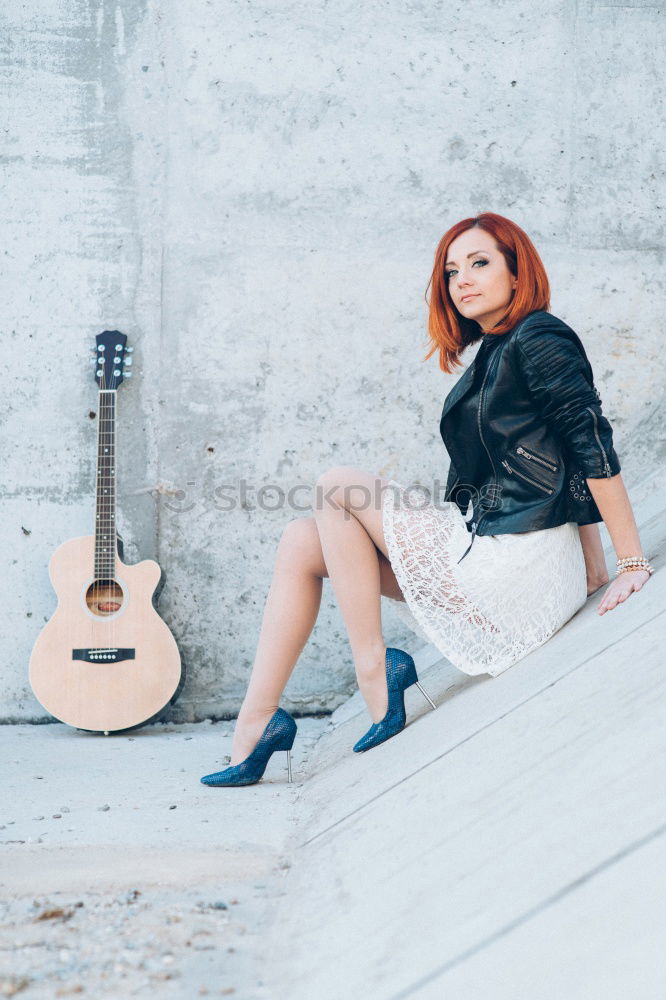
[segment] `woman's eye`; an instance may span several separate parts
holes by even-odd
[[[476,264],[481,264],[485,266],[488,262],[487,260],[478,258],[480,259],[473,261],[473,265]],[[452,275],[456,273],[455,269],[451,270],[445,272],[445,278],[450,279]]]

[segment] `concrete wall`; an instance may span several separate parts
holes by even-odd
[[[168,576],[160,607],[181,647],[190,675],[174,715],[181,720],[236,713],[246,684],[280,533],[289,519],[308,515],[308,489],[297,496],[305,510],[256,508],[260,487],[311,487],[320,471],[347,463],[410,483],[444,479],[448,462],[437,430],[442,400],[456,378],[440,373],[435,357],[425,364],[425,292],[437,240],[456,219],[488,209],[510,216],[526,229],[543,255],[553,289],[552,310],[578,330],[588,348],[630,487],[663,452],[663,215],[658,214],[664,135],[661,12],[655,4],[529,1],[487,3],[207,2],[32,0],[5,10],[2,33],[3,107],[3,349],[7,363],[2,401],[3,547],[9,571],[2,630],[4,675],[0,714],[6,720],[45,719],[26,682],[31,644],[56,607],[46,563],[59,542],[92,531],[97,390],[86,358],[95,334],[106,327],[124,330],[135,347],[134,379],[119,391],[119,524],[129,562],[155,557]],[[284,707],[297,711],[331,710],[353,689],[353,668],[342,619],[326,582],[320,619],[285,694]],[[223,512],[218,489],[247,481],[247,503]],[[414,641],[387,607],[385,638],[397,645]]]

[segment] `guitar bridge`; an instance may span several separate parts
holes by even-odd
[[[73,649],[72,654],[72,660],[80,660],[93,663],[100,662],[119,662],[131,659],[135,659],[135,648],[85,648],[83,649]]]

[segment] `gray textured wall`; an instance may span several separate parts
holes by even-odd
[[[443,376],[434,357],[423,365],[426,313],[423,297],[437,240],[455,220],[485,209],[511,216],[528,231],[543,256],[553,287],[552,309],[579,331],[588,349],[630,487],[663,452],[663,163],[664,133],[663,8],[649,3],[531,2],[265,2],[31,1],[4,9],[2,32],[3,310],[3,550],[7,558],[1,717],[8,719],[45,718],[27,683],[27,663],[34,639],[56,606],[45,567],[59,542],[92,531],[96,391],[86,359],[95,334],[108,326],[126,331],[135,347],[135,378],[119,391],[119,523],[129,563],[153,556],[168,574],[160,608],[181,646],[190,677],[177,708],[178,719],[235,713],[245,688],[281,528],[308,511],[255,509],[260,487],[309,485],[330,465],[351,464],[408,482],[444,479],[448,462],[437,431],[442,400],[457,376]],[[283,705],[297,711],[331,709],[352,689],[354,675],[344,628],[327,582],[319,621],[287,690]],[[214,490],[244,478],[249,504],[224,513]],[[385,638],[396,645],[411,640],[388,605]]]

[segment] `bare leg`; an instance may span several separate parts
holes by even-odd
[[[236,724],[231,757],[232,765],[244,760],[252,751],[266,724],[277,708],[283,691],[312,630],[320,607],[323,579],[328,573],[322,550],[319,533],[314,518],[299,518],[287,523],[278,547],[273,576],[264,611],[259,639],[249,684]],[[388,560],[380,553],[381,593],[398,600],[404,599]]]
[[[314,511],[326,565],[347,630],[359,685],[373,722],[377,722],[387,713],[388,697],[385,667],[385,646],[382,630],[381,616],[380,553],[386,554],[386,544],[382,530],[381,488],[388,485],[386,480],[350,466],[335,467],[319,478],[316,485]]]

